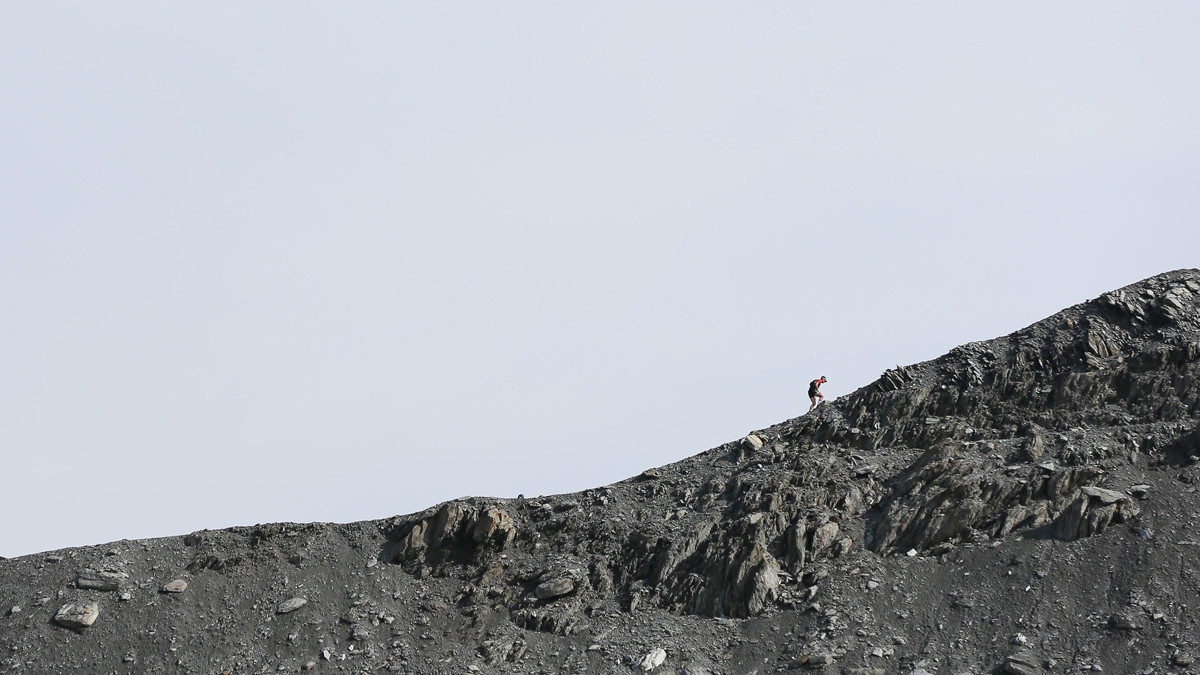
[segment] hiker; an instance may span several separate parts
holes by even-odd
[[[821,376],[821,377],[810,382],[808,392],[811,403],[809,411],[812,411],[818,404],[818,398],[821,402],[825,398],[819,389],[822,384],[828,381],[825,376]]]

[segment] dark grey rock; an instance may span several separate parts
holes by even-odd
[[[1039,675],[1042,671],[1035,658],[1030,654],[1021,653],[1023,654],[1010,655],[1006,660],[1004,666],[1004,672],[1013,675]]]

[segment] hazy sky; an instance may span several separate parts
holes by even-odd
[[[0,6],[0,556],[271,521],[352,521],[408,513],[462,495],[554,494],[607,484],[805,412],[807,382],[824,373],[830,399],[870,383],[886,368],[936,357],[958,344],[1006,334],[1068,306],[1164,270],[1200,266],[1200,5],[1191,2],[684,3],[7,2]]]

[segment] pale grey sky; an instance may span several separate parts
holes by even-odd
[[[1200,6],[1193,3],[688,3],[52,2],[0,4],[0,453],[0,555],[273,521],[352,521],[408,513],[459,495],[553,494],[602,485],[696,453],[805,411],[807,381],[825,373],[831,398],[872,382],[885,368],[935,357],[961,343],[1003,335],[1077,302],[1161,271],[1200,265]]]

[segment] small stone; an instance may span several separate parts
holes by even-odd
[[[131,592],[125,591],[120,594],[118,598],[120,601],[125,602],[130,601],[132,598]]]
[[[302,667],[302,671],[309,671],[315,669],[317,665],[315,661],[307,661]]]
[[[280,603],[277,607],[276,613],[281,614],[287,614],[296,611],[307,604],[306,598],[300,597],[294,597]]]
[[[165,593],[173,593],[175,594],[182,593],[186,590],[188,585],[187,582],[181,579],[176,579],[164,585],[161,590]]]
[[[915,549],[911,549],[905,554],[909,557],[914,557],[918,555],[918,551]]]
[[[1140,630],[1141,626],[1133,617],[1122,614],[1115,614],[1109,617],[1107,625],[1110,629],[1131,631]]]
[[[55,563],[60,562],[64,559],[60,556],[56,555],[49,555],[44,558],[44,562],[51,563]]]
[[[1011,643],[1015,645],[1024,645],[1028,643],[1028,638],[1021,633],[1018,633],[1011,638]]]
[[[566,577],[560,577],[544,582],[535,588],[534,593],[535,597],[541,600],[549,599],[562,596],[571,593],[575,588],[574,581]]]
[[[63,606],[56,614],[54,618],[55,622],[67,628],[80,629],[86,628],[94,624],[98,617],[99,611],[98,603],[91,602],[84,604],[69,603]]]
[[[834,662],[835,658],[832,653],[820,652],[821,653],[816,653],[811,656],[808,661],[808,665],[815,666],[827,665]]]
[[[664,663],[667,657],[667,652],[661,648],[656,648],[642,657],[637,663],[637,667],[644,672],[649,672]]]
[[[1003,672],[1013,675],[1039,675],[1040,668],[1032,657],[1025,654],[1018,654],[1007,657]]]
[[[9,612],[12,616],[18,614],[22,611],[22,607],[18,605],[15,605],[10,608]]]

